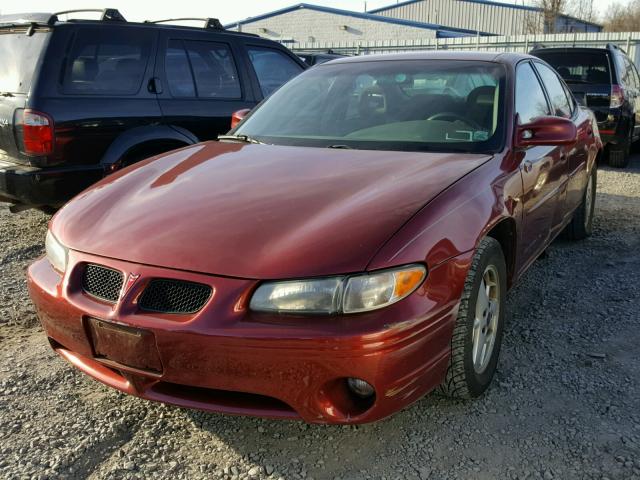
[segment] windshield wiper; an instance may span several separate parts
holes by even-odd
[[[328,145],[327,148],[338,149],[353,149],[350,146],[342,144],[334,144],[332,145]]]
[[[13,93],[6,91],[8,92],[0,92],[0,96],[7,97],[14,97]]]
[[[228,134],[226,135],[218,135],[217,140],[226,140],[237,141],[245,143],[258,144],[263,144],[265,143],[246,135],[238,135]]]

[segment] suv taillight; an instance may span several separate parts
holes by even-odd
[[[624,102],[625,98],[625,94],[624,90],[621,86],[617,85],[612,85],[611,89],[610,104],[610,108],[617,108],[622,106]]]
[[[16,110],[15,119],[15,127],[21,152],[29,156],[45,156],[53,153],[54,143],[54,122],[48,115],[34,110],[26,109]]]

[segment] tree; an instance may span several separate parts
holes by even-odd
[[[537,6],[542,10],[543,28],[544,33],[556,33],[556,23],[558,16],[565,11],[567,0],[536,0]]]
[[[605,31],[614,32],[625,32],[640,31],[640,0],[633,0],[626,5],[615,3],[608,9],[604,19],[604,23]]]

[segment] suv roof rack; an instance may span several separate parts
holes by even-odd
[[[157,20],[145,20],[144,23],[149,23],[153,24],[174,22],[179,21],[201,21],[205,22],[204,28],[208,29],[219,30],[226,30],[221,23],[217,18],[209,18],[187,17],[182,18],[173,18]]]
[[[57,12],[52,14],[50,21],[54,22],[58,20],[57,16],[68,14],[86,12],[91,12],[102,13],[100,20],[103,21],[115,21],[126,22],[126,20],[122,14],[116,9],[112,8],[106,8],[104,9],[79,9],[69,10]]]
[[[99,21],[111,21],[126,22],[126,20],[117,9],[109,8],[103,9],[79,9],[56,12],[57,13],[31,13],[4,15],[0,16],[0,26],[26,26],[31,25],[31,27],[42,26],[52,26],[59,21],[58,15],[63,15],[84,12],[91,12],[102,13]]]

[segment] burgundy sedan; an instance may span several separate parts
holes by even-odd
[[[582,239],[591,233],[596,186],[596,160],[602,148],[593,114],[578,106],[560,77],[543,61],[526,55],[444,52],[346,58],[310,69],[281,88],[217,142],[202,143],[151,158],[112,175],[75,198],[53,217],[46,240],[47,255],[29,267],[29,290],[52,348],[80,370],[109,386],[143,398],[210,411],[278,418],[300,418],[313,423],[361,423],[382,419],[436,389],[458,399],[478,396],[488,387],[496,369],[503,332],[506,294],[555,237],[564,231],[570,239]]]

